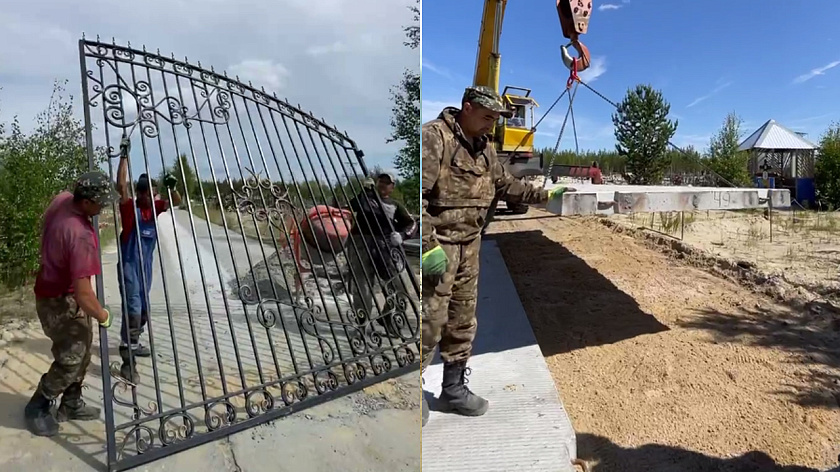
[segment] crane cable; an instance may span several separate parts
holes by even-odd
[[[675,144],[670,140],[666,143],[685,156],[689,157],[711,174],[730,186],[730,187],[737,188],[737,186],[707,166],[699,159],[694,159],[694,156]],[[614,102],[593,88],[582,80],[578,79],[578,82],[618,110],[620,108],[617,103]]]
[[[574,99],[580,84],[586,88],[618,110],[620,108],[618,104],[599,92],[579,78],[577,69],[578,59],[574,59],[566,87],[552,104],[546,112],[537,122],[532,128],[532,132],[536,132],[537,127],[549,114],[566,93],[568,93],[574,84],[574,89],[569,96],[569,105],[555,145],[549,165],[546,168],[543,184],[544,189],[549,179],[553,164],[563,136],[568,119],[571,115],[572,121],[572,125],[575,142],[575,154],[579,155],[579,144],[573,108]],[[685,156],[689,157],[712,175],[725,183],[731,187],[736,188],[737,186],[710,168],[701,161],[686,151],[669,140],[667,144]],[[522,144],[522,142],[514,149],[513,154],[517,151]]]
[[[550,177],[555,157],[559,148],[569,117],[571,116],[572,120],[572,126],[575,142],[575,155],[579,154],[579,145],[573,108],[573,104],[577,93],[579,83],[581,83],[577,73],[577,59],[575,59],[566,84],[566,88],[560,97],[570,90],[574,83],[574,89],[569,96],[569,104],[550,160],[545,173],[542,186],[545,188]]]

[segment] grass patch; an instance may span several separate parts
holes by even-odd
[[[673,211],[671,212],[645,213],[634,213],[630,215],[630,219],[633,224],[671,235],[680,233],[682,229],[687,228],[697,220],[696,213],[689,211],[685,212]]]

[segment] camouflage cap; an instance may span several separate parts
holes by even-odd
[[[466,88],[461,102],[471,102],[485,107],[495,112],[499,112],[503,117],[508,118],[513,117],[513,112],[506,107],[498,93],[491,88],[486,86],[472,86]]]
[[[104,174],[100,172],[90,172],[84,174],[77,179],[74,191],[74,195],[90,200],[101,205],[106,205],[116,201],[119,197],[108,177]]]

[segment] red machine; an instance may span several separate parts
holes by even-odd
[[[564,177],[585,178],[591,179],[591,183],[599,185],[603,183],[602,174],[599,167],[595,165],[591,166],[558,165],[557,165],[553,165],[550,173],[552,182],[556,183],[559,177],[564,176]]]
[[[351,229],[352,214],[349,210],[345,210],[325,205],[318,205],[310,209],[306,219],[301,222],[301,230],[303,238],[307,244],[322,251],[329,251],[331,247],[335,252],[340,252],[346,243]]]

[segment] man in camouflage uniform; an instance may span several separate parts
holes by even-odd
[[[111,327],[111,314],[100,305],[91,282],[92,277],[100,274],[99,241],[92,220],[104,206],[113,202],[118,196],[107,176],[97,171],[82,175],[77,181],[73,193],[63,192],[56,196],[45,211],[41,239],[40,267],[34,289],[36,300],[36,310],[45,334],[51,340],[54,360],[47,373],[43,374],[32,398],[25,408],[24,415],[28,429],[35,435],[52,436],[58,433],[58,421],[75,420],[94,420],[99,418],[100,408],[86,406],[82,396],[82,385],[91,359],[92,327],[91,318],[96,319],[105,328]],[[55,416],[51,415],[50,406],[60,395],[62,399]]]
[[[524,183],[510,175],[498,160],[488,133],[501,116],[510,117],[511,113],[504,105],[499,95],[488,87],[477,86],[466,89],[460,110],[453,107],[444,108],[437,119],[422,125],[422,260],[423,282],[422,358],[424,370],[431,362],[435,348],[439,345],[444,366],[441,402],[447,409],[466,416],[478,416],[486,413],[488,402],[470,391],[465,385],[466,366],[476,331],[476,305],[479,267],[480,233],[490,205],[497,191],[507,197],[507,201],[542,204],[570,189],[559,187],[550,191]],[[423,425],[428,419],[428,406],[423,399]]]

